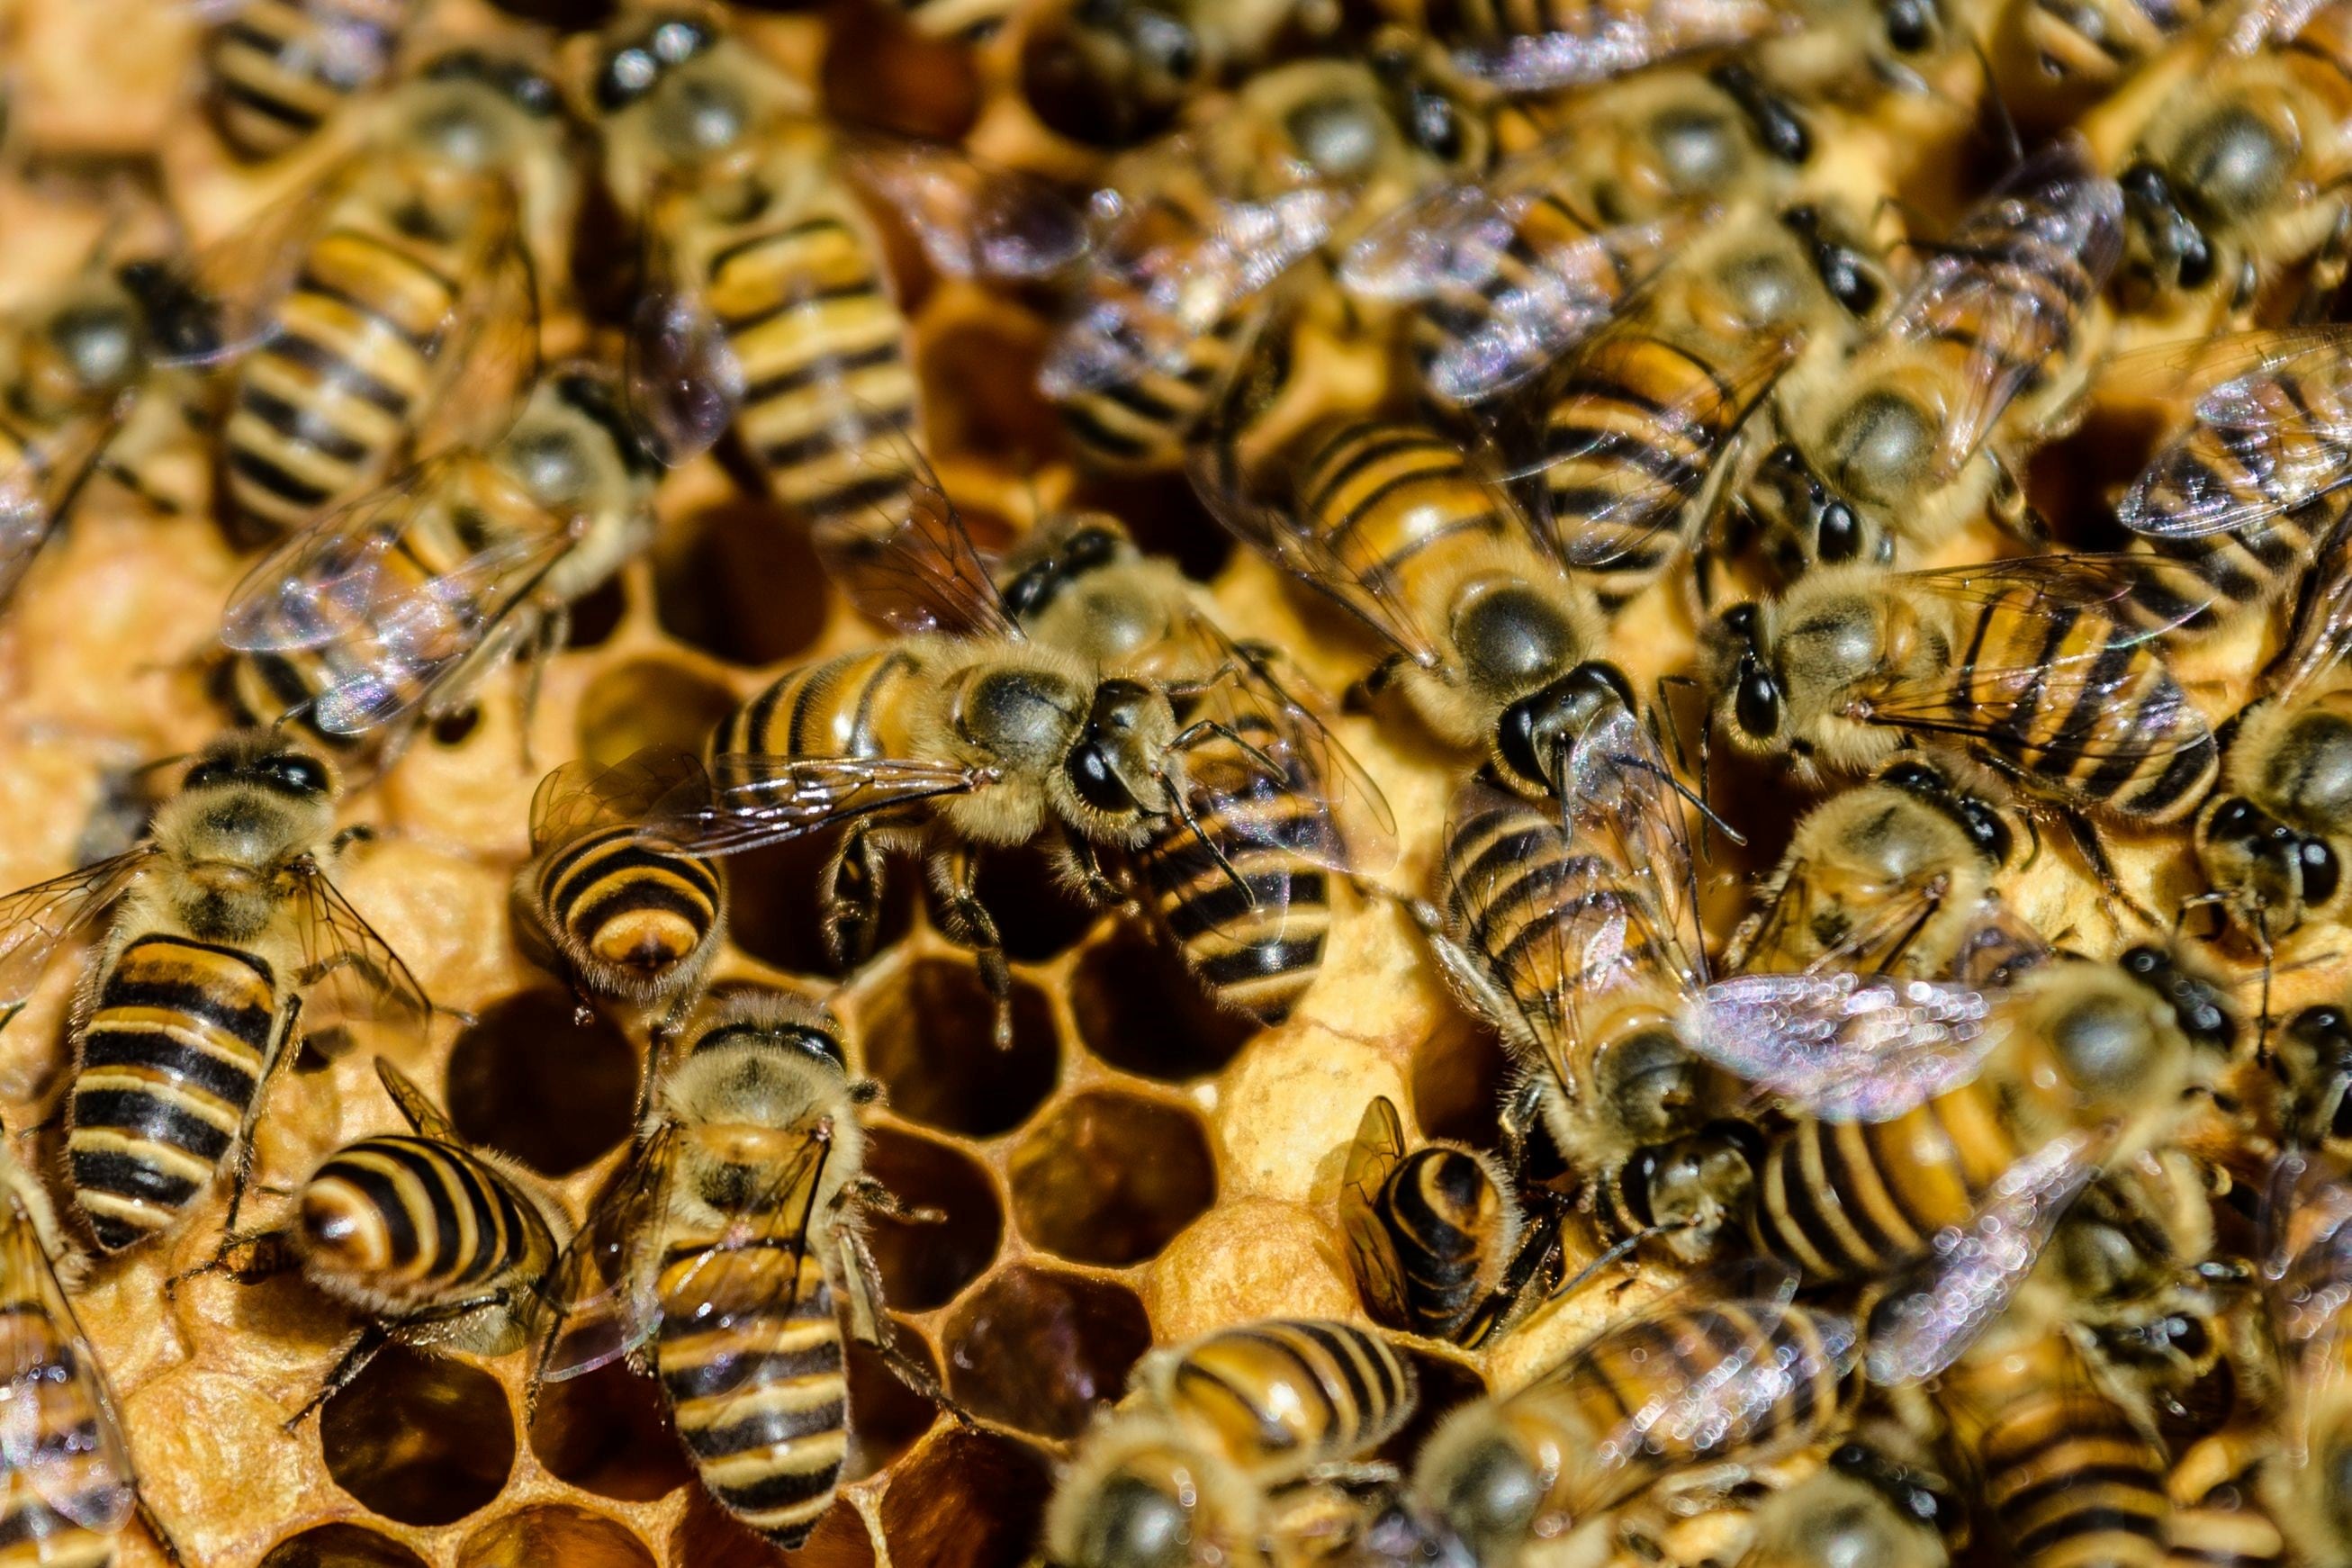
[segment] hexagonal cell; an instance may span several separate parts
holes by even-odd
[[[881,1272],[886,1300],[897,1310],[919,1313],[943,1305],[986,1268],[995,1256],[1003,1235],[1002,1208],[988,1173],[966,1155],[929,1139],[890,1128],[870,1128],[866,1169],[909,1208],[933,1208],[945,1216],[937,1223],[919,1223],[877,1212],[869,1217],[868,1237]]]
[[[1449,1139],[1489,1150],[1500,1150],[1503,1142],[1498,1118],[1513,1067],[1497,1034],[1468,1020],[1450,1020],[1416,1046],[1412,1058],[1412,1091],[1415,1118],[1426,1137]]]
[[[1166,126],[1173,116],[1176,104],[1161,96],[1114,89],[1100,65],[1104,45],[1090,42],[1065,19],[1076,12],[1059,8],[1044,14],[1023,40],[1017,89],[1042,124],[1058,134],[1090,146],[1114,148],[1134,145]]]
[[[400,1543],[358,1525],[340,1522],[320,1526],[281,1542],[259,1561],[258,1568],[428,1568],[425,1559]]]
[[[1124,921],[1103,941],[1091,945],[1080,956],[1070,980],[1070,1000],[1078,1032],[1091,1051],[1111,1065],[1138,1075],[1171,1082],[1189,1081],[1220,1070],[1259,1028],[1255,1021],[1217,1005],[1179,960],[1150,931]]]
[[[565,647],[581,651],[600,647],[611,639],[625,616],[629,599],[622,578],[615,575],[572,604]]]
[[[664,1397],[655,1379],[634,1373],[624,1361],[615,1361],[577,1378],[543,1384],[529,1436],[532,1450],[551,1474],[584,1490],[622,1501],[651,1501],[693,1480],[693,1473],[675,1434]]]
[[[921,365],[927,392],[926,422],[935,449],[976,455],[1006,469],[1034,471],[1056,462],[1065,448],[1060,416],[1042,397],[1024,394],[1034,385],[1046,342],[1042,323],[1006,310],[993,300],[987,310],[961,312],[943,326],[932,326],[923,342]]]
[[[457,1521],[494,1500],[511,1471],[516,1449],[515,1433],[504,1392],[488,1373],[452,1360],[430,1357],[395,1343],[380,1352],[354,1380],[329,1400],[320,1415],[320,1436],[327,1468],[337,1485],[373,1512],[407,1524],[437,1525]]]
[[[660,626],[681,642],[732,663],[755,667],[783,662],[810,647],[824,629],[827,612],[827,580],[811,545],[807,529],[769,500],[743,496],[674,520],[661,531],[652,553],[656,612]]]
[[[1043,1455],[1024,1444],[992,1433],[949,1428],[894,1477],[878,1510],[893,1568],[1009,1568],[1028,1560],[1034,1551],[1051,1484],[1051,1468]]]
[[[866,1529],[854,1508],[838,1499],[801,1548],[788,1553],[739,1523],[698,1484],[668,1541],[667,1568],[875,1568],[875,1558]]]
[[[449,1058],[445,1102],[452,1120],[467,1139],[509,1153],[541,1173],[560,1177],[583,1167],[625,1141],[634,1128],[639,1073],[636,1050],[616,1026],[598,1016],[583,1025],[576,1021],[574,1001],[552,989],[534,989],[506,997],[483,1011],[478,1023],[459,1036]]]
[[[842,1478],[851,1483],[877,1472],[899,1458],[930,1428],[940,1413],[929,1398],[907,1386],[879,1352],[853,1337],[847,1341],[846,1375],[848,1384],[850,1445]],[[936,1360],[919,1334],[902,1326],[891,1324],[896,1350],[938,1377]]]
[[[730,936],[743,952],[777,968],[795,973],[839,974],[823,939],[818,889],[841,836],[835,830],[730,858]],[[877,952],[903,938],[911,926],[920,881],[919,868],[908,860],[896,859],[885,870],[883,907],[875,942]]]
[[[1392,1462],[1410,1471],[1412,1460],[1435,1427],[1452,1409],[1486,1394],[1486,1384],[1476,1370],[1461,1360],[1401,1343],[1396,1346],[1413,1374],[1417,1392],[1415,1407],[1405,1426],[1377,1451],[1374,1457]]]
[[[548,1564],[562,1564],[564,1568],[657,1568],[655,1558],[627,1528],[616,1521],[581,1509],[557,1504],[540,1504],[493,1521],[470,1533],[457,1552],[457,1568],[541,1568]]]
[[[710,732],[735,707],[733,692],[672,662],[655,658],[640,658],[608,668],[591,681],[583,693],[575,720],[581,756],[596,764],[610,767],[648,745],[662,744],[699,755]]]
[[[1097,1405],[1119,1396],[1129,1370],[1152,1342],[1150,1324],[1140,1300],[1124,1286],[1045,1268],[1020,1265],[989,1279],[955,1309],[945,1334],[950,1394],[973,1413],[1048,1438],[1071,1439],[1083,1431]]]
[[[983,861],[976,884],[977,893],[997,921],[1006,953],[1016,962],[1043,963],[1074,947],[1097,921],[1100,912],[1072,894],[1055,875],[1045,852],[1034,847],[991,853]]]
[[[923,957],[874,997],[865,1011],[861,1028],[866,1069],[887,1085],[890,1108],[902,1117],[949,1132],[987,1138],[1018,1126],[1051,1091],[1057,1077],[1059,1055],[1046,998],[1031,984],[1015,980],[1011,1048],[999,1050],[993,1040],[995,1007],[971,963],[940,957]]]
[[[1117,1091],[1092,1091],[1074,1097],[1023,1138],[1011,1155],[1010,1173],[1014,1218],[1022,1233],[1040,1247],[1072,1261],[1118,1268],[1150,1258],[1214,1200],[1217,1181],[1204,1128],[1192,1111]]]

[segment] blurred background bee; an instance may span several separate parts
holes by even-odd
[[[1991,70],[1992,89],[2018,119],[2034,128],[2070,121],[2132,79],[2133,73],[2201,20],[2210,9],[2205,0],[2007,0],[1994,7],[1985,42]]]
[[[1838,1568],[1842,1564],[1872,1563],[1876,1568],[1942,1568],[1969,1538],[1969,1521],[1959,1496],[1921,1451],[1916,1437],[1892,1420],[1866,1421],[1857,1436],[1835,1446],[1819,1469],[1801,1482],[1770,1492],[1756,1508],[1755,1542],[1744,1568]]]
[[[329,747],[397,750],[413,724],[462,712],[491,672],[520,655],[532,670],[567,638],[571,605],[607,580],[651,538],[653,489],[660,472],[625,416],[611,374],[592,363],[572,362],[542,375],[503,435],[488,446],[454,447],[397,478],[385,489],[293,532],[259,561],[228,598],[221,636],[232,654],[227,678],[234,708],[247,722],[295,722]]]
[[[560,1259],[550,1286],[554,1310],[534,1366],[534,1384],[570,1379],[624,1357],[659,1379],[681,1439],[713,1499],[743,1524],[786,1549],[801,1545],[832,1502],[847,1451],[845,1337],[873,1347],[911,1388],[945,1404],[933,1376],[896,1349],[860,1215],[896,1205],[864,1168],[866,1141],[856,1112],[877,1095],[877,1085],[847,1077],[839,1028],[827,1013],[784,994],[742,993],[711,1007],[684,1054],[661,1075],[630,1162]]]
[[[426,0],[230,0],[208,29],[201,48],[205,109],[224,142],[240,158],[261,161],[285,153],[310,138],[352,99],[375,86],[388,74],[404,31]]]
[[[806,90],[699,10],[657,7],[627,13],[599,37],[588,92],[602,138],[605,183],[639,231],[627,375],[630,406],[654,450],[673,465],[732,435],[771,493],[807,522],[828,525],[903,514],[913,477],[860,461],[866,443],[893,437],[922,445],[918,391],[885,240],[857,197],[862,188],[898,216],[941,273],[1025,280],[1059,271],[1085,248],[1078,216],[1049,189],[1021,175],[981,169],[950,149],[887,142],[856,146],[817,116]]]
[[[2273,1311],[2286,1367],[2286,1394],[2279,1461],[2264,1468],[2263,1499],[2296,1556],[2313,1563],[2341,1559],[2352,1547],[2352,1523],[2343,1506],[2352,1477],[2352,1171],[2340,1149],[2290,1152],[2274,1172],[2266,1225],[2270,1238],[2265,1272],[2272,1281]]]
[[[1045,1560],[1055,1568],[1144,1568],[1169,1561],[1171,1545],[1180,1543],[1186,1562],[1300,1563],[1342,1560],[1370,1522],[1372,1498],[1395,1479],[1394,1469],[1368,1457],[1408,1420],[1417,1401],[1413,1375],[1396,1352],[1378,1335],[1349,1323],[1312,1319],[1272,1319],[1236,1326],[1149,1352],[1130,1375],[1129,1394],[1084,1435],[1057,1482],[1045,1524]]]

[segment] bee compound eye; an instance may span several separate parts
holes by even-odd
[[[2243,797],[2231,796],[2222,801],[2214,810],[2209,821],[2208,833],[2210,837],[2222,842],[2247,842],[2262,837],[2268,826],[2266,819]]]
[[[1864,541],[1860,521],[1852,508],[1843,501],[1831,501],[1821,509],[1817,529],[1817,552],[1823,562],[1840,563],[1854,559],[1861,552]]]
[[[1782,710],[1781,694],[1776,679],[1753,658],[1744,660],[1738,677],[1733,714],[1740,728],[1753,737],[1769,738],[1777,734],[1781,727]]]
[[[2340,884],[2340,868],[2336,858],[2326,842],[2314,838],[2305,838],[2300,846],[2296,856],[2304,900],[2308,904],[2325,904],[2330,900]]]

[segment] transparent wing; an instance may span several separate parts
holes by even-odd
[[[1705,979],[1704,947],[1697,913],[1698,892],[1685,814],[1685,790],[1679,784],[1656,739],[1632,710],[1613,702],[1590,721],[1570,748],[1562,777],[1562,809],[1575,845],[1601,855],[1638,895],[1654,922],[1649,937],[1685,985],[1695,985]]]
[[[1888,1121],[1970,1079],[2003,1034],[1989,998],[1973,989],[1943,982],[1868,977],[1847,973],[1741,975],[1715,983],[1695,997],[1677,1026],[1685,1047],[1778,1099],[1793,1110],[1826,1121]]]
[[[2352,438],[2352,337],[2340,326],[2239,334],[2211,349],[2164,349],[2158,363],[2176,368],[2185,380],[2194,370],[2222,378],[2197,397],[2191,424],[2158,450],[2116,508],[2125,527],[2153,538],[2190,539],[2246,528],[2316,502],[2352,479],[2352,460],[2345,444]]]
[[[792,758],[756,753],[723,753],[711,759],[712,801],[707,805],[646,822],[643,836],[664,847],[710,855],[743,852],[811,834],[837,824],[982,788],[997,778],[993,770],[907,759],[841,757]]]
[[[331,214],[365,175],[365,159],[354,155],[339,163],[319,181],[264,208],[225,237],[198,249],[176,266],[166,291],[182,306],[168,341],[158,347],[153,357],[160,364],[214,368],[235,359],[277,330],[276,311],[302,268],[312,242]]]
[[[307,858],[297,867],[302,911],[298,922],[302,955],[303,1027],[306,1034],[341,1019],[376,1019],[414,1036],[420,1047],[435,1008],[423,988],[404,962],[334,885],[323,869]]]
[[[2065,1211],[2097,1173],[2089,1138],[2071,1132],[2020,1161],[1998,1179],[1991,1194],[1966,1226],[1937,1235],[1931,1258],[1901,1278],[1872,1310],[1865,1372],[1872,1382],[1890,1387],[1919,1383],[1946,1370],[2007,1307],[2033,1268]]]
[[[1369,1105],[1344,1163],[1338,1205],[1339,1224],[1348,1241],[1358,1283],[1372,1316],[1381,1322],[1399,1323],[1405,1321],[1404,1283],[1379,1208],[1381,1193],[1405,1157],[1403,1128],[1394,1105],[1385,1096],[1376,1096]]]
[[[125,1526],[135,1504],[134,1479],[128,1448],[104,1374],[56,1278],[34,1222],[17,1194],[10,1192],[0,1227],[0,1289],[10,1309],[0,1316],[0,1459],[11,1472],[25,1477],[49,1509],[88,1529],[110,1536]]]
[[[416,1083],[384,1057],[375,1058],[375,1068],[380,1082],[410,1128],[420,1136],[463,1148],[467,1143],[450,1121]]]
[[[534,794],[530,813],[532,851],[535,856],[598,828],[672,817],[697,810],[709,800],[709,779],[698,758],[675,746],[648,745],[618,763],[604,768],[585,758],[576,759],[549,773]]]
[[[667,1214],[676,1135],[674,1125],[664,1123],[638,1147],[537,1288],[550,1321],[535,1361],[534,1375],[542,1382],[561,1382],[587,1373],[633,1352],[650,1339],[661,1322],[662,1308],[656,1289],[662,1215]]]
[[[1786,10],[1760,0],[1671,0],[1647,5],[1600,2],[1547,13],[1550,19],[1571,24],[1537,32],[1519,33],[1497,42],[1454,47],[1451,54],[1459,69],[1511,93],[1542,92],[1604,81],[1697,50],[1738,47],[1783,29],[1791,21]]]
[[[534,266],[526,245],[516,191],[504,178],[488,178],[473,187],[478,218],[472,230],[474,258],[435,361],[431,393],[421,407],[412,448],[419,457],[468,447],[488,448],[510,426],[541,368],[541,321]]]
[[[1829,917],[1843,934],[1825,944],[1815,937],[1816,888],[1801,864],[1791,868],[1777,897],[1766,907],[1753,930],[1740,944],[1735,966],[1747,972],[1769,974],[1800,969],[1810,974],[1843,970],[1882,975],[1903,961],[1918,931],[1940,910],[1949,891],[1949,877],[1938,870],[1921,868],[1879,889],[1862,919],[1853,919],[1851,902]]]
[[[844,156],[848,171],[881,197],[891,212],[912,229],[933,265],[948,275],[1019,281],[1053,276],[1085,257],[1090,243],[1084,216],[1051,186],[1031,175],[980,163],[950,147],[866,134],[845,142]]]
[[[1026,636],[1005,606],[986,563],[978,552],[956,507],[922,456],[904,437],[893,432],[864,442],[862,460],[904,479],[909,504],[904,512],[817,529],[814,541],[825,569],[862,613],[903,633],[943,632],[1023,640]]]
[[[666,228],[661,208],[688,200],[687,192],[667,189],[656,192],[646,210],[653,216],[640,237],[638,289],[624,340],[624,397],[640,440],[665,464],[674,468],[711,448],[732,425],[745,397],[745,375],[728,334],[701,289],[661,237]]]
[[[142,843],[127,852],[15,891],[0,900],[0,1012],[21,1006],[31,995],[56,949],[89,924],[121,894],[157,852],[152,843]]]
[[[0,604],[6,601],[55,528],[120,424],[130,401],[126,395],[53,429],[40,432],[29,441],[10,442],[13,457],[0,463]]]

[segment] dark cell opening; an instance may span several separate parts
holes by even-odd
[[[989,1266],[1001,1245],[1003,1225],[1001,1206],[989,1173],[968,1156],[927,1138],[888,1128],[870,1128],[866,1168],[908,1209],[935,1209],[942,1216],[937,1223],[921,1223],[877,1212],[868,1215],[868,1234],[889,1306],[903,1311],[922,1312],[942,1306]]]
[[[1217,1005],[1183,965],[1150,931],[1125,923],[1081,954],[1070,982],[1071,1004],[1080,1037],[1093,1052],[1116,1068],[1162,1081],[1183,1082],[1220,1070],[1260,1027],[1253,1019]]]
[[[1077,1096],[1061,1105],[1015,1147],[1010,1163],[1013,1209],[1019,1229],[1041,1248],[1072,1261],[1117,1268],[1150,1258],[1214,1200],[1216,1177],[1204,1131],[1192,1111],[1116,1092],[1096,1091]]]
[[[530,1436],[532,1450],[550,1473],[583,1489],[621,1501],[648,1501],[664,1496],[694,1479],[670,1423],[667,1406],[656,1380],[635,1373],[624,1361],[616,1361],[577,1378],[543,1384]]]
[[[992,1137],[1019,1125],[1052,1090],[1059,1066],[1049,1007],[1043,994],[1025,983],[1015,982],[1012,1047],[1001,1050],[994,1045],[995,1005],[968,962],[926,957],[911,963],[899,981],[882,989],[866,1023],[863,1042],[867,1070],[886,1085],[891,1108],[900,1116],[940,1131],[977,1137]]]
[[[994,1275],[957,1307],[946,1333],[950,1393],[973,1413],[1044,1437],[1068,1440],[1083,1431],[1098,1405],[1118,1398],[1132,1365],[1150,1344],[1150,1328],[1140,1300],[1122,1285],[1047,1268],[1020,1267]]]
[[[544,1175],[562,1176],[585,1166],[625,1140],[633,1130],[638,1085],[636,1051],[619,1029],[598,1016],[580,1024],[572,998],[556,990],[522,992],[494,1004],[455,1042],[448,1067],[446,1104],[453,1121],[467,1140],[507,1152]]]
[[[512,1468],[517,1440],[504,1393],[494,1378],[474,1367],[394,1344],[376,1355],[360,1375],[327,1402],[320,1415],[320,1437],[327,1468],[337,1485],[374,1513],[405,1523],[440,1526],[463,1518],[496,1500]]]

